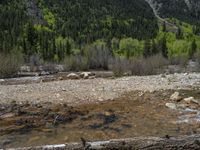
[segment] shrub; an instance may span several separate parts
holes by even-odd
[[[170,65],[179,65],[185,67],[187,65],[188,61],[188,57],[184,56],[176,56],[172,57],[169,59]]]
[[[119,58],[114,58],[110,59],[109,66],[109,70],[110,68],[113,72],[115,76],[119,77],[124,75],[126,71],[127,73],[129,70],[129,61],[126,59],[125,59],[118,57]]]
[[[66,71],[77,71],[88,70],[89,68],[89,66],[87,58],[83,56],[77,55],[79,56],[74,56],[73,55],[65,57],[64,62],[64,67]]]
[[[162,55],[158,54],[160,55],[155,55],[147,58],[139,59],[132,60],[131,65],[130,63],[130,68],[132,75],[151,75],[156,74],[160,72],[160,69],[164,68],[162,67],[168,64],[167,58],[166,60]]]
[[[100,41],[97,41],[97,42],[93,44],[86,47],[84,51],[84,55],[86,58],[90,69],[103,69],[107,70],[108,68],[109,61],[108,61],[111,56],[111,53],[108,48],[107,48],[105,43]]]
[[[125,74],[123,73],[129,73],[129,72],[133,75],[151,75],[160,73],[160,72],[163,68],[165,66],[169,63],[167,59],[162,56],[161,54],[159,54],[146,58],[137,59],[133,59],[129,60],[120,58],[116,59],[115,58],[113,62],[112,60],[112,69],[114,73],[117,76],[121,76]]]
[[[20,67],[23,62],[23,57],[21,53],[19,52],[13,52],[10,54],[6,54],[0,53],[0,77],[2,78],[13,77],[20,69]]]

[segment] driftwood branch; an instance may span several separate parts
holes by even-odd
[[[161,150],[165,149],[176,150],[199,150],[200,148],[200,135],[194,135],[192,136],[169,137],[167,135],[165,138],[151,137],[142,137],[126,139],[113,140],[105,141],[92,142],[80,143],[63,144],[59,145],[52,145],[37,147],[22,148],[16,149],[14,150],[98,150],[126,150],[133,150],[137,149],[150,150]]]

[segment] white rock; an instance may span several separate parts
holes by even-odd
[[[64,71],[64,69],[63,65],[56,65],[55,68],[58,72],[60,72]]]
[[[67,75],[67,78],[70,79],[79,79],[80,78],[77,74],[73,73],[71,73]]]
[[[21,66],[20,69],[21,72],[30,72],[31,70],[30,66]]]
[[[0,82],[4,82],[5,80],[4,79],[0,79]]]
[[[59,92],[58,94],[57,92],[56,97],[59,98],[60,96]]]
[[[171,109],[176,109],[177,107],[175,103],[166,103],[165,106]]]
[[[195,100],[194,97],[187,97],[189,98],[184,98],[184,101],[188,103],[194,102],[193,103],[199,104],[198,100]]]
[[[50,75],[50,73],[45,71],[43,71],[39,74],[43,76],[46,75]]]
[[[88,80],[89,79],[95,79],[97,77],[93,76],[89,76]]]
[[[88,79],[90,75],[91,77],[92,73],[90,72],[82,72],[80,75],[81,78]]]
[[[63,77],[59,77],[58,80],[63,80]]]
[[[170,100],[176,101],[180,101],[182,98],[179,93],[180,92],[176,92],[172,94],[170,98]]]

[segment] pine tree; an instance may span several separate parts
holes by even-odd
[[[167,46],[166,37],[164,36],[159,42],[159,47],[162,53],[163,57],[168,58],[168,50]]]
[[[162,31],[165,32],[167,31],[166,26],[166,22],[164,20],[162,27]]]
[[[143,57],[144,56],[146,58],[150,56],[151,56],[152,52],[151,51],[151,44],[149,39],[147,40],[145,40],[144,45]]]
[[[183,37],[183,33],[180,27],[178,27],[178,29],[176,33],[176,38],[178,39],[182,39]]]
[[[153,55],[158,53],[158,48],[156,43],[154,39],[153,38],[152,43],[151,51]]]
[[[29,23],[27,29],[27,43],[28,41],[30,48],[29,46],[28,54],[29,56],[33,54],[34,54],[34,53],[37,49],[37,44],[38,36],[32,24],[33,23]]]
[[[197,41],[193,40],[191,46],[191,48],[189,52],[189,57],[192,58],[196,52],[197,48],[196,42]]]

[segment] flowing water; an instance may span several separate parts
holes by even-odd
[[[17,104],[1,105],[0,110],[0,147],[15,147],[38,146],[51,144],[60,144],[70,142],[79,142],[81,137],[91,141],[124,138],[129,138],[139,136],[159,136],[163,137],[167,135],[171,136],[195,134],[200,132],[199,111],[199,106],[192,105],[192,109],[188,107],[183,110],[172,110],[166,107],[164,103],[169,102],[169,97],[175,91],[163,91],[151,93],[148,92],[144,93],[138,92],[132,92],[125,94],[121,97],[112,101],[103,102],[90,104],[86,104],[78,106],[69,106],[66,104],[57,104],[55,105],[51,103],[39,104]],[[180,91],[185,96],[193,96],[198,99],[200,95],[198,91]],[[189,120],[189,122],[184,122],[184,120],[192,118],[192,114],[196,120]]]

